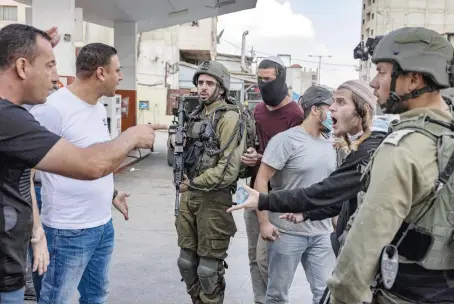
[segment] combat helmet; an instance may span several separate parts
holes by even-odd
[[[193,84],[197,87],[198,78],[201,74],[205,74],[211,76],[216,79],[223,88],[225,92],[223,96],[228,96],[230,85],[230,74],[226,67],[220,63],[215,61],[203,61],[199,66],[194,74],[193,79]]]
[[[382,62],[388,62],[393,64],[393,68],[389,98],[382,108],[387,108],[409,99],[416,98],[422,94],[454,86],[453,77],[453,68],[454,48],[442,35],[432,30],[421,27],[405,27],[391,32],[381,38],[374,49],[371,61],[375,64]],[[409,72],[414,72],[423,74],[431,80],[427,86],[402,96],[397,95],[396,91],[396,81],[398,76]]]

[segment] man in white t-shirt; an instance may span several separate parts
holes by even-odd
[[[42,199],[41,218],[46,235],[50,257],[50,264],[47,272],[42,279],[39,303],[69,303],[77,288],[80,294],[80,303],[105,303],[108,295],[108,271],[114,244],[114,232],[111,215],[111,203],[128,219],[128,212],[125,192],[114,192],[113,174],[91,181],[83,181],[41,171],[42,188],[41,193]],[[87,147],[96,143],[110,141],[105,107],[97,101],[101,96],[114,96],[116,87],[122,79],[119,60],[115,48],[99,43],[83,46],[76,60],[76,78],[73,84],[61,89],[49,96],[46,103],[35,107],[30,111],[39,122],[48,129],[79,147]]]

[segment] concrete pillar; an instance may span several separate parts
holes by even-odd
[[[33,26],[32,17],[32,7],[25,7],[25,24],[32,26]]]
[[[137,124],[137,119],[136,115],[137,111],[137,83],[136,74],[137,52],[137,24],[133,22],[114,21],[114,46],[117,50],[122,68],[123,79],[117,89],[117,94],[122,95],[122,131]]]
[[[76,58],[74,40],[75,14],[75,0],[32,0],[32,23],[34,27],[45,30],[57,25],[62,38],[59,44],[54,49],[54,53],[56,57],[58,75],[65,77],[75,77],[75,62]]]

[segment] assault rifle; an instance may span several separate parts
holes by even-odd
[[[178,109],[177,113],[178,117],[178,124],[176,128],[175,135],[174,155],[175,155],[173,166],[174,182],[176,189],[175,212],[175,216],[178,216],[179,210],[179,200],[180,186],[184,178],[184,160],[183,156],[184,150],[183,144],[186,137],[186,133],[184,128],[186,113],[185,104],[184,106],[185,97],[181,95],[178,99]]]

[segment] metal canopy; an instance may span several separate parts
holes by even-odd
[[[109,27],[113,27],[114,21],[133,21],[138,23],[138,32],[145,32],[176,25],[188,22],[221,15],[254,8],[256,7],[257,0],[75,0],[76,7],[83,9],[83,16],[85,21]],[[16,0],[17,2],[21,3],[32,6],[32,0]]]

